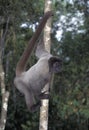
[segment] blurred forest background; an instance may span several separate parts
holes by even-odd
[[[49,130],[89,130],[89,0],[53,0],[53,10],[54,14],[52,28],[52,32],[51,36],[52,40],[52,45],[51,50],[52,54],[59,56],[63,61],[62,73],[55,75],[54,80],[52,87],[49,108]],[[10,94],[8,105],[6,126],[5,130],[37,130],[39,127],[39,112],[33,113],[29,113],[26,106],[23,95],[16,89],[13,83],[13,80],[15,76],[15,70],[16,64],[23,51],[29,40],[34,33],[35,29],[37,26],[40,19],[43,15],[44,5],[44,0],[0,0],[0,42],[2,56],[0,57],[2,61],[5,74],[5,84],[6,90],[8,90]],[[29,62],[27,68],[33,65],[37,60],[33,53],[31,57],[29,58]],[[2,108],[2,95],[0,91],[0,108]]]

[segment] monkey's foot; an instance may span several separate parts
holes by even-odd
[[[41,99],[49,99],[50,95],[49,94],[41,93],[40,96]]]

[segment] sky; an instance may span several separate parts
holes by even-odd
[[[64,24],[66,28],[67,25],[66,31],[72,31],[74,29],[78,32],[76,33],[81,33],[85,31],[83,30],[79,30],[79,26],[82,26],[84,22],[83,17],[83,13],[77,12],[76,16],[73,17],[69,19],[69,22],[67,22],[68,18],[68,15],[72,15],[71,14],[67,14],[67,16],[64,15],[61,15],[58,23],[57,22],[58,26],[58,30],[56,32],[56,37],[58,40],[59,42],[61,40],[63,32]]]

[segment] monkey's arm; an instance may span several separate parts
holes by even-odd
[[[44,37],[40,38],[39,43],[38,41],[37,47],[35,53],[35,54],[37,58],[41,58],[41,57],[49,55],[49,53],[45,50],[43,38]]]
[[[46,23],[47,19],[53,15],[51,11],[48,11],[44,16],[41,21],[35,33],[29,42],[28,46],[27,47],[22,55],[22,56],[17,64],[16,69],[16,75],[18,76],[23,72],[24,72],[27,61],[36,43],[36,42],[40,35]]]

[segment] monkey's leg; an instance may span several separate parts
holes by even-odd
[[[49,94],[45,93],[48,91],[46,91],[40,94],[40,95],[35,97],[35,99],[37,103],[34,104],[31,108],[31,112],[35,112],[36,111],[40,108],[41,104],[41,99],[49,99]]]
[[[25,96],[26,104],[28,108],[28,110],[32,112],[33,111],[32,108],[33,107],[35,102],[34,97],[34,96],[31,91],[27,90],[25,93]]]
[[[41,99],[49,99],[49,94],[44,93],[46,92],[46,91],[42,93],[37,97],[36,96],[36,100],[37,104],[36,102],[32,107],[32,112],[34,112],[38,110],[40,108],[41,104]]]
[[[40,107],[41,106],[41,103],[40,100],[38,102],[36,101],[36,99],[33,92],[32,92],[32,90],[29,91],[28,89],[28,92],[25,94],[26,103],[28,108],[31,112],[34,112],[37,111]],[[37,102],[37,103],[36,103]]]

